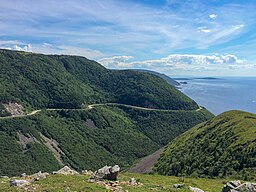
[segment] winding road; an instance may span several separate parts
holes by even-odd
[[[3,117],[0,117],[0,119],[8,119],[22,117],[32,116],[35,115],[40,112],[44,110],[49,111],[77,111],[90,110],[97,106],[122,106],[130,108],[139,109],[139,110],[154,111],[170,112],[181,111],[195,111],[197,112],[202,110],[203,109],[200,105],[198,109],[194,110],[172,110],[164,109],[148,108],[136,106],[126,104],[112,103],[105,103],[103,104],[93,104],[89,105],[85,108],[73,109],[53,109],[55,108],[47,109],[41,109],[35,110],[27,114],[19,115],[15,115]]]

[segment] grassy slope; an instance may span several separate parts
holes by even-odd
[[[195,109],[198,107],[195,102],[177,90],[162,79],[151,74],[128,70],[122,71],[113,71],[105,68],[96,62],[87,59],[83,57],[75,56],[44,55],[4,50],[0,50],[0,110],[1,108],[1,103],[5,103],[11,101],[15,101],[28,107],[39,108],[79,108],[82,104],[111,102],[122,103],[147,107],[171,109]]]
[[[49,151],[42,154],[47,160],[42,159],[37,154],[41,151],[47,151],[45,145],[39,145],[41,148],[29,148],[25,153],[21,146],[17,142],[17,132],[22,132],[24,135],[29,134],[34,136],[40,141],[39,131],[49,138],[56,140],[59,144],[59,146],[66,155],[62,157],[65,163],[79,170],[86,169],[95,169],[106,164],[118,164],[124,167],[130,165],[137,159],[152,153],[163,145],[167,139],[171,140],[177,135],[185,131],[189,128],[208,119],[207,115],[202,115],[205,111],[187,113],[187,119],[193,119],[193,121],[186,121],[181,124],[176,119],[184,118],[184,114],[176,112],[154,112],[146,111],[142,113],[139,109],[128,111],[115,107],[99,106],[91,110],[77,111],[43,112],[31,117],[0,120],[0,136],[7,139],[0,139],[0,162],[7,162],[0,164],[0,175],[16,175],[22,172],[32,173],[40,170],[45,171],[51,171],[55,169],[59,166],[57,162]],[[89,126],[85,123],[89,119],[94,122],[95,127]],[[30,156],[37,157],[42,160],[36,161],[32,161]],[[140,124],[132,117],[136,116],[141,120]],[[147,118],[152,116],[154,123],[150,123],[151,119]],[[143,123],[148,130],[142,130]],[[174,119],[172,123],[171,120],[165,122],[166,119]],[[158,134],[153,137],[154,130]],[[164,132],[169,133],[162,137]],[[21,161],[19,157],[23,157]]]
[[[256,173],[255,169],[256,165],[256,115],[250,113],[239,111],[228,111],[206,122],[194,127],[171,142],[170,143],[161,157],[158,161],[155,167],[155,171],[162,174],[169,175],[186,175],[204,177],[217,177],[215,176],[224,177],[228,176],[231,177],[236,177],[246,179],[256,178]]]
[[[203,179],[185,178],[184,183],[180,181],[180,178],[171,176],[150,175],[142,174],[121,173],[118,181],[129,181],[133,177],[140,181],[144,185],[141,187],[135,187],[124,185],[122,185],[123,189],[132,192],[139,192],[158,191],[165,192],[176,191],[178,190],[173,188],[173,184],[182,183],[186,185],[183,189],[179,189],[180,192],[189,192],[188,186],[197,187],[209,192],[219,192],[223,186],[223,183],[228,181],[221,179]],[[87,183],[88,176],[79,175],[77,176],[67,176],[53,175],[44,180],[37,182],[35,182],[34,187],[36,187],[38,192],[49,191],[53,192],[57,192],[66,190],[73,191],[88,191],[97,192],[108,191],[102,186],[97,184]],[[0,181],[7,181],[7,183],[2,183],[0,186],[0,191],[20,192],[23,190],[13,187],[9,187],[8,180],[4,179],[0,179]]]

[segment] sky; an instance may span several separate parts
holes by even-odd
[[[256,0],[71,0],[0,0],[0,48],[48,54],[59,54],[80,55],[97,61],[109,69],[132,69],[139,68],[152,70],[174,76],[256,76]]]

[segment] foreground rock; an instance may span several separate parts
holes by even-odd
[[[184,184],[174,184],[173,187],[176,188],[183,188],[184,186]]]
[[[88,180],[91,182],[93,182],[97,180],[104,180],[102,179],[111,180],[117,180],[118,175],[120,171],[120,167],[117,165],[116,165],[112,167],[110,166],[105,166],[102,168],[93,173],[90,179]]]
[[[234,189],[240,185],[241,185],[241,183],[238,179],[237,181],[231,181],[225,184],[223,188],[222,187],[222,192],[228,192],[232,190],[233,189]]]
[[[189,186],[190,191],[195,192],[204,192],[202,189],[196,188]]]
[[[39,172],[34,174],[30,176],[33,181],[38,181],[44,179],[48,176],[49,176],[49,173],[45,172],[46,173],[42,173],[40,170]]]
[[[107,190],[115,192],[128,192],[128,190],[123,190],[122,184],[123,185],[134,187],[142,187],[143,185],[143,184],[137,181],[136,180],[135,178],[131,178],[130,181],[121,181],[123,182],[115,181],[96,181],[93,183],[104,186]]]
[[[10,186],[12,187],[16,186],[19,187],[23,187],[30,184],[30,182],[26,180],[10,180]]]
[[[64,167],[57,171],[53,172],[53,174],[57,174],[68,175],[73,175],[80,174],[78,172],[72,169],[67,166]]]
[[[237,181],[231,181],[225,184],[222,189],[222,192],[256,192],[256,183],[252,183],[246,182],[248,183],[244,183],[242,184],[239,180]]]
[[[27,186],[36,181],[38,181],[46,178],[49,174],[50,173],[42,173],[40,170],[39,172],[29,176],[28,177],[25,173],[21,174],[21,178],[24,178],[21,180],[10,180],[10,186],[13,187],[23,187]]]
[[[85,175],[91,176],[93,173],[93,171],[89,170],[84,170],[83,169],[82,174]]]

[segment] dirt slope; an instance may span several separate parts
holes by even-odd
[[[154,164],[160,156],[164,149],[165,148],[162,148],[152,154],[147,156],[142,159],[136,164],[128,170],[128,172],[137,173],[150,173],[152,170],[152,168]]]

